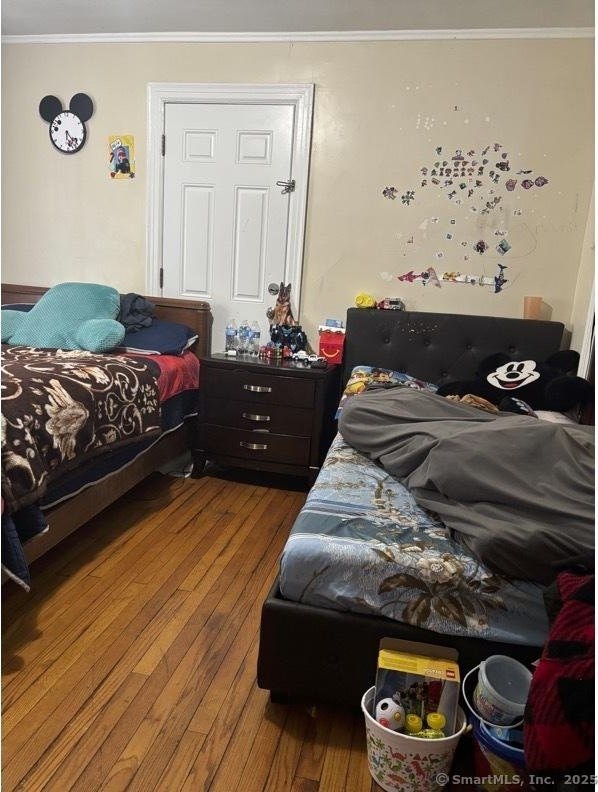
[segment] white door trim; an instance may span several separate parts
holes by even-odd
[[[577,374],[581,377],[588,378],[591,369],[592,359],[594,354],[595,324],[595,285],[593,280],[587,313],[584,333],[580,353],[580,359]]]
[[[287,260],[285,283],[292,283],[293,305],[295,315],[299,317],[299,309],[307,200],[307,193],[312,123],[314,84],[279,84],[273,85],[227,84],[163,83],[148,83],[148,194],[147,239],[146,294],[160,294],[159,275],[162,259],[163,193],[164,167],[161,153],[165,108],[165,103],[272,104],[293,104],[295,108],[295,133],[292,152],[292,176],[296,183],[296,189],[290,194]]]

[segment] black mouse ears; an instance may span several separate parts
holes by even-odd
[[[69,106],[69,110],[76,115],[77,115],[82,122],[86,122],[93,114],[93,104],[91,98],[86,94],[82,93],[78,93],[71,98]]]
[[[83,93],[78,93],[71,98],[69,106],[69,110],[76,115],[83,122],[87,121],[93,114],[93,104],[91,98],[87,95]],[[62,101],[53,95],[47,95],[41,101],[39,107],[40,116],[49,123],[59,114],[63,112]]]
[[[55,96],[49,95],[42,99],[39,105],[39,111],[40,115],[46,122],[50,123],[58,114],[62,112],[62,101]]]

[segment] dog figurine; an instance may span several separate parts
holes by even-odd
[[[267,316],[271,323],[275,325],[294,326],[298,322],[294,319],[290,303],[291,284],[285,285],[281,282],[275,306],[267,310]]]

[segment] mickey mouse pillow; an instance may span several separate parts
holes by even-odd
[[[586,404],[593,396],[593,387],[588,381],[571,373],[576,371],[579,361],[579,353],[569,350],[555,353],[542,363],[532,360],[515,361],[502,352],[492,355],[481,362],[475,379],[445,383],[438,388],[438,395],[446,396],[451,395],[462,396],[469,394],[482,397],[504,411],[528,414],[541,410],[566,413],[575,408]]]

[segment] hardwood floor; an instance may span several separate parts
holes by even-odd
[[[250,792],[367,792],[380,789],[372,781],[367,768],[363,720],[358,711],[270,704],[268,693],[256,687],[255,675],[261,605],[276,575],[278,557],[306,493],[256,481],[239,482],[211,476],[198,479],[176,479],[154,475],[32,566],[32,593],[26,594],[11,583],[3,587],[3,664],[2,785],[4,792],[91,790]]]

